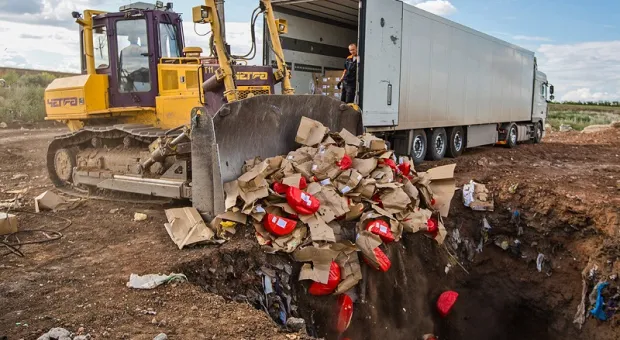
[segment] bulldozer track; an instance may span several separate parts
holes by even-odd
[[[87,190],[76,187],[71,183],[61,180],[58,175],[55,168],[55,162],[56,154],[60,149],[75,150],[86,143],[90,143],[94,138],[107,139],[120,139],[128,136],[140,143],[144,143],[145,147],[158,138],[165,136],[167,131],[146,125],[136,124],[118,124],[120,125],[102,126],[89,126],[77,131],[55,137],[48,147],[46,159],[48,174],[50,179],[58,191],[70,196],[81,198],[90,199],[131,203],[164,204],[172,201],[168,199],[156,198],[149,196],[137,194],[116,192],[108,192],[100,189],[96,190],[105,194],[93,194],[92,190]],[[167,134],[172,137],[179,135],[180,131],[174,131]],[[136,196],[131,198],[127,198],[127,196]]]

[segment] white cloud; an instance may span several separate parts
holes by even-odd
[[[2,35],[2,42],[0,50],[0,66],[27,68],[68,72],[80,72],[80,52],[78,27],[75,23],[70,29],[63,26],[41,25],[5,21],[0,19],[0,31]],[[227,40],[231,47],[232,53],[238,55],[245,55],[251,49],[251,36],[249,30],[249,23],[233,22],[227,22]],[[209,35],[201,37],[194,32],[193,22],[184,22],[184,29],[186,46],[197,46],[202,47],[205,55],[209,55]],[[262,23],[258,22],[256,26],[257,32],[257,54],[252,64],[262,64]],[[196,30],[202,34],[209,31],[209,25],[199,25]]]
[[[16,8],[12,8],[11,13],[3,9],[0,13],[0,20],[41,25],[59,26],[71,28],[75,20],[71,17],[71,12],[76,11],[82,12],[85,9],[97,9],[105,5],[106,8],[117,8],[124,1],[118,0],[107,1],[103,0],[19,0],[21,5]]]
[[[456,8],[450,1],[446,0],[403,0],[407,3],[415,6],[419,8],[437,15],[444,16],[448,16],[456,12]]]
[[[584,101],[618,101],[620,98],[620,93],[596,92],[592,93],[589,88],[580,88],[575,90],[570,91],[562,96],[561,99],[563,101],[571,101],[575,102]]]
[[[562,100],[620,100],[620,41],[614,41],[589,42],[559,45],[545,44],[539,47],[537,51],[539,68],[548,75],[548,79],[556,87],[556,97]]]
[[[514,40],[531,41],[546,42],[550,42],[553,40],[547,37],[535,36],[516,35],[512,37]]]

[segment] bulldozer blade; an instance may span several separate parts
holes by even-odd
[[[241,175],[244,162],[255,157],[267,158],[286,154],[300,146],[294,141],[302,116],[321,122],[332,131],[340,131],[344,128],[355,134],[361,134],[363,129],[361,113],[333,98],[317,95],[270,95],[254,97],[224,105],[214,116],[208,115],[206,108],[195,108],[192,113],[192,204],[209,220],[224,211],[224,196],[223,183],[235,180]]]

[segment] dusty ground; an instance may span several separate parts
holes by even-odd
[[[522,242],[522,256],[514,256],[491,244],[471,262],[463,260],[469,275],[457,266],[445,275],[445,253],[422,235],[409,235],[387,254],[397,259],[389,276],[381,278],[375,272],[369,281],[368,304],[358,307],[348,335],[352,339],[413,339],[425,332],[435,332],[443,339],[618,339],[620,315],[605,323],[589,318],[581,331],[571,323],[581,297],[581,271],[591,257],[599,262],[606,273],[620,273],[620,221],[620,129],[610,132],[585,135],[574,132],[550,134],[540,145],[522,145],[513,150],[485,147],[467,151],[457,162],[457,183],[461,185],[472,179],[488,184],[495,196],[497,210],[493,213],[471,212],[460,204],[457,191],[446,226],[453,232],[457,228],[463,238],[477,238],[480,220],[486,215],[493,227],[492,236],[502,235],[517,238],[508,209],[521,210],[525,234],[518,237]],[[19,257],[0,247],[0,337],[34,339],[51,327],[60,326],[74,331],[81,327],[96,338],[151,339],[160,332],[166,332],[171,339],[289,339],[267,315],[247,304],[232,302],[191,283],[163,286],[151,291],[136,291],[125,286],[130,274],[166,273],[185,268],[190,271],[214,252],[237,252],[252,245],[250,233],[220,248],[204,247],[179,251],[162,228],[165,219],[162,206],[134,205],[103,201],[88,201],[78,208],[54,214],[73,220],[60,241],[21,247],[25,257]],[[44,168],[45,151],[51,136],[62,133],[57,129],[36,130],[0,130],[0,201],[14,198],[5,191],[27,188],[24,210],[33,210],[31,198],[50,188]],[[461,298],[450,317],[441,320],[434,314],[432,302],[441,291],[449,288],[458,290]],[[62,221],[42,216],[19,214],[22,229],[59,229]],[[536,271],[535,259],[538,253],[544,253],[549,260],[543,273]],[[147,212],[149,220],[141,222],[132,221],[134,212]],[[28,179],[11,179],[18,173],[28,174]],[[425,164],[423,168],[455,161],[445,161]],[[257,249],[246,249],[240,256],[255,253]],[[516,192],[510,193],[508,188],[516,184]],[[316,324],[329,322],[327,315]],[[23,236],[27,240],[44,235]]]

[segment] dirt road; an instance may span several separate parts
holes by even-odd
[[[380,294],[371,294],[369,304],[358,311],[381,307],[386,315],[371,314],[375,319],[364,319],[359,311],[351,327],[350,339],[370,339],[389,334],[391,339],[413,339],[425,332],[436,332],[442,339],[617,339],[619,315],[604,323],[588,318],[581,331],[571,322],[581,299],[582,283],[580,273],[590,258],[597,260],[605,273],[620,273],[620,235],[620,129],[609,132],[585,135],[574,132],[550,134],[540,145],[522,145],[512,150],[488,147],[471,150],[457,160],[457,182],[460,186],[472,179],[487,184],[494,194],[497,210],[487,215],[496,235],[503,234],[518,237],[510,222],[511,208],[520,210],[525,228],[521,236],[522,254],[517,258],[490,243],[473,261],[463,261],[470,274],[454,266],[446,276],[437,248],[416,235],[408,236],[403,243],[407,249],[401,261],[408,277],[423,276],[407,282],[428,296],[424,302],[390,294],[391,300]],[[17,256],[0,247],[0,337],[6,335],[10,339],[35,339],[50,328],[58,326],[74,331],[81,327],[94,338],[151,339],[162,331],[172,339],[294,339],[296,335],[282,333],[268,315],[247,304],[229,301],[192,283],[168,285],[149,291],[132,290],[125,286],[130,274],[167,273],[181,270],[208,257],[214,252],[236,251],[244,246],[247,254],[257,253],[252,231],[219,248],[209,246],[179,251],[163,229],[165,207],[89,200],[77,209],[51,214],[70,219],[72,224],[58,241],[21,247],[24,257]],[[0,131],[0,201],[15,198],[6,191],[27,188],[23,209],[33,211],[32,198],[51,187],[44,166],[46,148],[50,137],[61,132],[55,129]],[[483,213],[470,211],[461,205],[457,191],[447,224],[452,235],[457,228],[462,238],[476,238]],[[445,288],[457,289],[462,296],[452,315],[443,320],[432,314],[432,301],[438,291]],[[19,213],[20,228],[58,230],[63,222],[50,217]],[[396,280],[388,283],[378,282],[372,289],[416,291],[412,286],[394,287]],[[535,261],[538,253],[545,253],[548,268],[542,274],[537,271]],[[145,212],[150,218],[141,222],[133,222],[134,212]],[[429,322],[407,322],[426,310]],[[46,238],[41,234],[23,236],[24,240]],[[455,161],[445,161],[425,164],[422,169]]]

